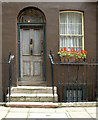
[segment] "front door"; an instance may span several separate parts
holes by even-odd
[[[21,81],[23,81],[27,83],[28,84],[26,85],[31,84],[34,82],[43,81],[43,27],[35,26],[36,27],[29,26],[25,26],[23,27],[24,26],[20,27],[20,66],[21,70],[20,73],[20,77]]]

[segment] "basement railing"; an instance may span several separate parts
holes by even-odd
[[[58,87],[57,88],[58,100],[58,102],[84,102],[97,101],[98,99],[98,91],[97,87],[98,81],[98,60],[89,58],[89,59],[84,62],[76,62],[78,61],[72,62],[65,62],[58,61],[60,62],[54,62],[53,57],[52,51],[50,51],[49,58],[50,58],[51,68],[51,78],[52,84],[53,98],[53,102],[55,102],[54,93],[54,86]]]

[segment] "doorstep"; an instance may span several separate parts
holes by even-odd
[[[98,103],[96,102],[76,102],[64,103],[60,103],[46,102],[7,102],[6,105],[8,107],[24,107],[37,108],[53,108],[66,107],[96,107],[97,104],[98,106]]]
[[[24,107],[37,108],[57,108],[58,107],[58,103],[46,102],[7,102],[6,105],[8,107]]]

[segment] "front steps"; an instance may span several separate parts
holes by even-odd
[[[53,100],[52,87],[48,87],[44,86],[46,87],[42,86],[18,86],[16,87],[12,87],[11,90],[11,97],[10,101],[13,102],[53,102]],[[57,90],[55,86],[54,88],[54,99],[56,103],[57,101],[58,97],[57,94]],[[9,93],[7,96],[7,101],[9,101]]]

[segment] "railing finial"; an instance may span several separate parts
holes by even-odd
[[[14,55],[11,54],[11,52],[9,53],[8,64],[12,63],[11,62],[13,58],[14,60]]]
[[[49,57],[52,64],[54,64],[52,51],[50,49],[50,52]]]

